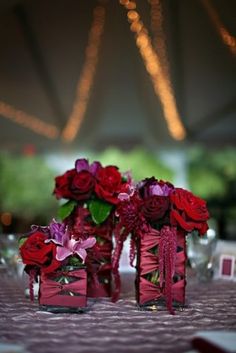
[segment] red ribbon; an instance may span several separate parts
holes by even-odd
[[[43,274],[41,276],[40,288],[41,296],[41,300],[47,299],[59,294],[65,291],[85,296],[86,294],[86,273],[84,269],[80,269],[82,270],[77,270],[68,272],[67,275],[70,277],[75,277],[79,279],[70,283],[63,284],[59,282],[50,279],[48,275],[47,276]],[[53,273],[53,276],[58,275],[56,276],[60,275],[57,273]]]
[[[140,282],[139,301],[141,305],[146,303],[150,301],[159,299],[162,295],[160,288],[160,287],[151,282],[147,280],[144,277],[140,277]]]
[[[140,239],[139,270],[139,302],[141,305],[154,300],[164,297],[166,301],[166,305],[170,313],[175,314],[172,305],[173,299],[184,304],[185,292],[185,261],[186,257],[185,250],[185,236],[182,232],[177,232],[175,227],[164,226],[160,231],[150,228],[147,233],[143,233]],[[158,285],[156,285],[144,278],[143,276],[156,270],[159,270],[160,277],[160,281]],[[156,246],[158,246],[158,254],[156,255],[151,253],[150,250]],[[173,277],[175,274],[181,277],[176,283],[173,283]],[[177,252],[177,245],[181,247],[181,251]]]

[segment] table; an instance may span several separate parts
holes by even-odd
[[[123,286],[123,293],[121,299],[115,304],[106,299],[89,302],[90,310],[84,314],[54,314],[38,311],[37,303],[31,303],[24,297],[21,285],[15,280],[2,277],[0,285],[0,341],[7,343],[19,343],[24,345],[29,353],[75,353],[124,352],[151,353],[155,352],[162,353],[182,353],[191,350],[191,337],[197,330],[236,330],[236,283],[225,281],[215,281],[201,285],[190,281],[187,286],[187,306],[182,312],[178,311],[175,316],[170,315],[166,310],[157,312],[141,311],[135,304],[133,288],[133,274],[122,274]]]

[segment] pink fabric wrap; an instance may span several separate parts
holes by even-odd
[[[138,260],[137,265],[138,269],[137,274],[137,290],[136,294],[138,303],[141,305],[160,299],[165,299],[167,308],[173,315],[174,313],[172,306],[173,300],[183,305],[185,301],[185,283],[186,285],[185,274],[186,248],[185,236],[184,232],[178,231],[174,228],[164,226],[160,231],[150,228],[148,232],[141,234],[138,247]],[[146,279],[144,276],[156,270],[159,270],[159,283],[156,285]],[[156,254],[151,253],[150,250],[155,247],[159,248]]]
[[[87,289],[87,274],[85,269],[79,269],[66,272],[59,271],[49,274],[40,274],[40,279],[39,304],[44,305],[62,306],[69,307],[86,307],[87,303],[87,297],[86,299]],[[58,276],[63,276],[72,278],[76,279],[74,281],[69,283],[63,284],[59,282],[55,281],[55,277],[60,277]],[[69,292],[72,294],[65,294]]]

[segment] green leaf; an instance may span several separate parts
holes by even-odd
[[[73,200],[69,200],[69,201],[62,205],[58,210],[58,219],[59,217],[62,221],[63,220],[71,214],[74,209],[74,208],[77,204],[77,202]]]
[[[19,245],[19,249],[21,247],[28,238],[29,237],[23,237],[21,238],[20,238],[18,243]]]
[[[69,265],[74,266],[79,266],[83,263],[82,262],[78,257],[73,256],[69,258]]]
[[[106,202],[102,200],[98,199],[94,199],[89,202],[88,207],[91,214],[93,220],[96,224],[100,224],[105,221],[110,214],[113,207],[113,205]]]

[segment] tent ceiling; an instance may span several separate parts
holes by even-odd
[[[92,20],[92,12],[97,1],[67,0],[24,0],[0,0],[0,43],[1,47],[0,64],[0,100],[37,117],[44,121],[57,125],[60,130],[64,126],[70,114],[75,96],[76,85],[81,73],[88,36]],[[236,128],[236,59],[219,37],[200,0],[164,0],[165,25],[172,81],[180,114],[188,132],[188,141],[201,142],[211,145],[235,144]],[[119,2],[111,0],[106,2],[106,20],[95,78],[88,106],[81,129],[72,146],[78,148],[94,147],[101,148],[111,144],[127,148],[141,143],[147,146],[174,146],[179,145],[169,135],[158,98],[155,96],[151,82],[137,48],[126,18],[126,12]],[[67,148],[60,140],[51,141],[0,116],[1,127],[0,134],[0,147],[18,151],[24,144],[34,144],[40,150]],[[236,1],[211,0],[226,28],[236,37]],[[145,0],[138,0],[137,4],[144,22],[150,29],[150,4]]]

